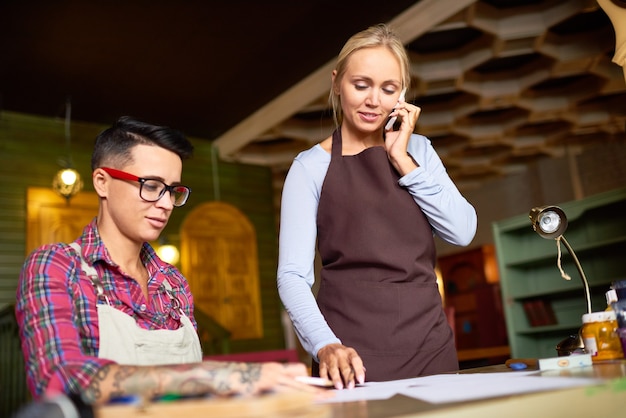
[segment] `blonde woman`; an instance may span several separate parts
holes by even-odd
[[[410,87],[409,61],[401,41],[386,25],[376,25],[351,37],[340,52],[332,77],[330,99],[338,126],[332,135],[296,157],[286,178],[282,196],[278,277],[279,293],[303,346],[314,358],[313,372],[332,380],[336,388],[352,388],[357,383],[407,378],[456,370],[458,366],[452,331],[446,320],[436,282],[434,234],[454,245],[468,245],[475,235],[477,220],[475,210],[460,193],[447,174],[444,166],[427,138],[413,133],[421,109],[403,99],[402,93]],[[311,291],[314,280],[314,261],[316,242],[322,263],[320,288],[316,301]],[[396,117],[397,131],[387,120]]]

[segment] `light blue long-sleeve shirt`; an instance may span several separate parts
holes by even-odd
[[[315,280],[314,270],[315,248],[317,237],[317,212],[321,190],[331,158],[330,154],[318,144],[296,156],[286,178],[282,193],[277,284],[280,297],[293,323],[297,335],[304,349],[317,361],[317,352],[326,345],[341,342],[328,325],[318,307],[311,289]],[[419,167],[399,179],[399,185],[406,188],[426,216],[435,234],[451,244],[465,246],[469,244],[476,233],[477,219],[475,209],[461,194],[450,178],[429,139],[421,135],[412,134],[407,150]]]

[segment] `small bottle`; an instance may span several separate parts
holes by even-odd
[[[593,362],[605,360],[620,359],[624,356],[620,339],[617,333],[618,324],[617,326],[616,316],[614,311],[597,312],[584,314],[582,318],[583,322],[583,326],[581,331],[586,353],[591,354]]]

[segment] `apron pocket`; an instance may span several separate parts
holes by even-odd
[[[135,343],[135,347],[137,355],[137,360],[139,365],[156,365],[177,364],[186,363],[187,355],[190,351],[191,341],[172,342],[171,339],[169,342],[161,343],[157,341],[143,342],[139,341]],[[180,329],[175,331],[182,331],[182,327]]]
[[[355,347],[359,353],[381,355],[398,355],[416,353],[427,339],[436,339],[428,342],[430,347],[439,347],[451,337],[448,327],[442,327],[441,319],[445,319],[442,309],[441,298],[436,285],[410,282],[387,283],[379,282],[362,282],[323,281],[318,296],[318,304],[331,328],[344,344]]]

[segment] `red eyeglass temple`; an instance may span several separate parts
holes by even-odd
[[[113,177],[118,179],[122,179],[134,181],[138,181],[139,177],[129,173],[119,170],[111,168],[105,167],[101,167],[102,169],[103,170]]]

